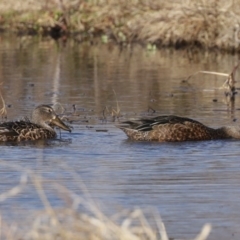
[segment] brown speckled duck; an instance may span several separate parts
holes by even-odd
[[[7,122],[0,123],[0,142],[13,141],[37,140],[42,139],[46,139],[55,138],[57,135],[53,128],[55,126],[67,131],[71,132],[71,129],[58,117],[53,108],[48,105],[40,105],[33,110],[31,120],[26,119],[26,120]]]
[[[187,118],[170,115],[171,116],[159,116],[152,118],[148,118],[140,119],[136,121],[125,121],[120,127],[126,134],[130,139],[140,141],[147,141],[170,142],[191,141],[202,140],[228,139],[231,138],[240,139],[240,127],[236,126],[226,126],[219,128],[215,129],[208,127],[201,123],[195,120]]]

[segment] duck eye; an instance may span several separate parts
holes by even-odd
[[[51,113],[52,111],[52,109],[48,109],[48,112]]]

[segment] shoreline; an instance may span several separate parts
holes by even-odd
[[[196,0],[186,3],[179,1],[161,2],[155,3],[153,0],[146,3],[136,0],[122,0],[120,3],[115,0],[105,0],[82,2],[71,2],[67,4],[60,0],[49,4],[45,3],[38,3],[37,0],[27,0],[27,6],[18,5],[13,8],[4,7],[0,3],[0,28],[1,32],[11,32],[22,35],[49,35],[56,39],[62,37],[73,37],[80,41],[100,36],[103,42],[115,41],[118,44],[124,45],[138,43],[152,47],[173,47],[177,49],[186,48],[200,48],[206,50],[215,49],[232,53],[240,52],[239,42],[240,43],[240,17],[237,6],[239,1],[229,4],[215,0],[204,3],[200,3]],[[9,4],[14,0],[9,0]]]

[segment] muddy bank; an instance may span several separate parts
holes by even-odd
[[[84,1],[65,1],[61,0],[49,1],[28,0],[23,2],[19,1],[10,0],[0,3],[0,27],[2,31],[9,31],[24,34],[49,34],[54,37],[69,36],[73,36],[80,41],[95,36],[100,36],[103,42],[114,41],[120,44],[126,44],[136,42],[161,47],[172,46],[176,48],[190,47],[197,46],[206,49],[219,49],[231,52],[239,52],[240,48],[239,46],[240,40],[239,27],[240,17],[239,0],[230,2],[213,0],[211,1],[158,1],[124,0],[120,1],[112,0]]]

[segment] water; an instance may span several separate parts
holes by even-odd
[[[1,145],[0,194],[17,185],[26,170],[43,176],[47,181],[44,188],[51,204],[55,207],[64,206],[66,199],[56,189],[56,182],[81,195],[81,183],[85,184],[91,196],[105,213],[109,215],[113,214],[121,208],[132,209],[136,207],[146,208],[150,207],[158,209],[165,224],[170,237],[179,238],[193,238],[207,221],[213,225],[213,231],[208,239],[239,239],[240,235],[239,225],[240,219],[240,178],[239,174],[240,168],[240,142],[236,140],[226,140],[199,142],[169,143],[134,142],[128,140],[123,132],[115,126],[117,122],[112,121],[111,112],[117,109],[117,102],[121,110],[120,120],[142,116],[162,114],[174,114],[193,118],[215,127],[227,124],[238,124],[240,102],[237,94],[234,103],[228,102],[224,96],[223,91],[218,89],[224,83],[225,77],[200,74],[193,77],[187,82],[181,81],[193,73],[200,70],[216,71],[229,73],[238,60],[237,56],[210,53],[167,50],[149,52],[139,46],[121,49],[113,44],[104,45],[97,41],[94,45],[87,43],[61,42],[57,43],[50,39],[45,39],[22,37],[1,36],[0,55],[0,82],[2,82],[2,93],[7,106],[8,119],[16,119],[24,115],[28,115],[35,106],[42,103],[56,104],[60,102],[67,112],[72,112],[72,105],[76,106],[77,116],[72,118],[73,133],[61,132],[61,139],[43,142],[14,144],[10,143]],[[44,207],[29,177],[28,183],[23,192],[13,197],[1,202],[1,212],[8,219],[16,219],[27,212],[31,213]],[[73,172],[78,174],[80,178],[75,178]]]

